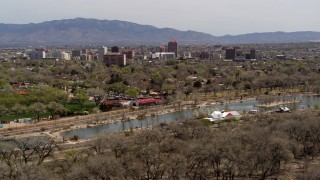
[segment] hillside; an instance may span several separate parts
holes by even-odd
[[[18,43],[27,44],[70,44],[107,43],[140,44],[155,44],[164,43],[173,38],[180,42],[197,44],[200,43],[210,43],[216,41],[216,38],[208,34],[192,31],[180,31],[169,28],[162,28],[162,29],[147,25],[141,25],[133,23],[114,20],[112,21],[106,20],[86,19],[80,18],[75,19],[50,21],[36,24],[24,24],[20,25],[12,24],[0,24],[0,40],[1,44],[20,44]]]
[[[19,24],[0,24],[0,45],[63,45],[67,44],[71,45],[90,44],[162,44],[167,42],[171,39],[176,39],[179,43],[202,44],[236,44],[259,43],[282,43],[318,41],[320,40],[320,32],[296,32],[288,33],[284,32],[258,33],[247,34],[232,36],[228,35],[219,37],[204,33],[193,31],[181,31],[170,28],[159,28],[148,25],[142,25],[129,22],[114,20],[102,20],[79,18],[74,19],[70,19],[49,21],[41,23]]]

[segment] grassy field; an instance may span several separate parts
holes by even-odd
[[[7,115],[1,118],[2,121],[7,122],[12,121],[17,119],[28,118],[36,119],[37,118],[35,114],[27,113],[23,114],[21,114]],[[40,118],[46,118],[50,116],[50,113],[48,112],[42,114],[41,113]]]

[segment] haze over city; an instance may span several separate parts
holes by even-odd
[[[208,33],[213,35],[240,34],[256,32],[265,32],[284,31],[288,32],[299,31],[320,31],[320,24],[318,7],[320,7],[320,1],[316,0],[306,0],[302,1],[296,0],[230,0],[223,1],[213,0],[184,1],[182,0],[164,0],[160,1],[144,0],[135,1],[127,0],[113,1],[105,0],[35,0],[27,2],[20,0],[6,0],[1,3],[0,12],[0,23],[16,24],[37,23],[45,21],[80,17],[101,19],[131,21],[136,23],[152,25],[160,28],[167,27],[174,28],[180,30],[193,30]]]

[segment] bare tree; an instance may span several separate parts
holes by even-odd
[[[33,147],[35,152],[35,156],[37,156],[37,165],[41,165],[44,161],[47,158],[52,156],[54,152],[58,147],[54,141],[55,140],[50,139],[50,140],[43,142],[45,141],[37,141],[34,147]]]

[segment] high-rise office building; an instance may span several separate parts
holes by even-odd
[[[135,51],[131,50],[127,51],[123,54],[126,54],[126,58],[129,59],[134,59],[135,55]]]
[[[44,51],[39,51],[41,50],[37,51],[39,50],[35,51],[32,51],[28,54],[30,59],[33,60],[40,60],[46,58],[46,52]]]
[[[71,52],[72,58],[80,57],[82,53],[82,51],[78,50],[72,50],[72,54]]]
[[[125,54],[115,53],[106,53],[108,54],[104,55],[104,62],[107,66],[116,65],[121,66],[125,66],[126,64],[126,56]]]
[[[107,52],[107,47],[103,46],[99,48],[98,49],[98,58],[99,60],[103,60],[105,54],[106,56]]]
[[[168,47],[168,52],[172,52],[176,54],[175,55],[176,59],[178,56],[178,46],[176,40],[171,40],[170,42],[169,40]]]
[[[226,50],[226,54],[225,59],[230,60],[234,60],[236,55],[236,49],[234,48],[227,48]]]
[[[256,59],[256,50],[255,49],[251,49],[250,52],[250,59]]]
[[[117,46],[113,46],[112,48],[111,46],[111,52],[114,53],[118,53],[122,54],[122,49]]]

